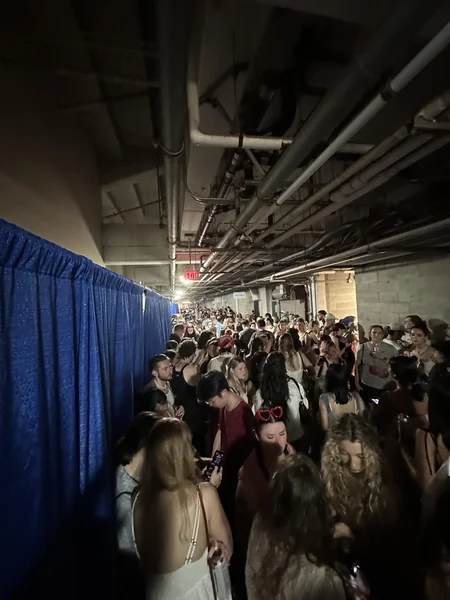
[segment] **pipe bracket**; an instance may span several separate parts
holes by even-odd
[[[182,156],[184,152],[185,148],[185,146],[184,141],[181,146],[180,150],[173,152],[168,149],[161,143],[160,142],[159,146],[163,152],[163,154],[171,158],[178,158]]]
[[[396,96],[397,96],[397,92],[394,91],[391,85],[391,80],[389,79],[387,83],[385,85],[380,92],[381,97],[386,103]]]

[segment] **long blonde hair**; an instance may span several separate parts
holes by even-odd
[[[368,422],[363,417],[352,414],[345,414],[331,425],[322,454],[321,469],[330,507],[348,526],[357,528],[361,527],[365,528],[369,522],[378,521],[390,521],[395,518],[393,511],[393,493],[391,473],[379,446],[379,438]],[[344,441],[356,442],[361,444],[364,457],[364,471],[356,477],[346,467],[342,465],[339,450],[339,444]]]
[[[229,360],[227,364],[226,371],[226,375],[229,386],[239,395],[246,394],[247,392],[246,384],[237,379],[234,373],[234,369],[240,364],[245,362],[242,358],[238,357],[234,357]]]
[[[141,509],[141,516],[139,520],[140,540],[152,540],[151,533],[154,516],[148,509],[157,493],[163,491],[176,492],[183,517],[184,525],[180,533],[180,540],[187,541],[191,529],[189,521],[189,491],[196,487],[198,480],[192,443],[192,435],[187,424],[177,418],[162,418],[153,428],[147,440],[145,451],[144,464],[140,480],[139,504]],[[140,548],[141,556],[145,556],[145,544],[142,552]]]

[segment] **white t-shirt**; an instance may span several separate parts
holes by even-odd
[[[233,353],[226,352],[210,360],[208,364],[207,370],[208,372],[213,371],[219,371],[225,374],[226,365],[231,358],[235,357]]]
[[[288,413],[286,423],[288,442],[292,443],[301,438],[304,434],[304,429],[300,419],[300,402],[303,402],[307,409],[309,407],[309,403],[303,388],[301,384],[290,379],[288,381],[289,396],[287,404],[288,404]],[[263,399],[259,389],[255,395],[252,409],[255,415],[259,408],[263,405]]]
[[[393,380],[389,375],[389,360],[394,356],[398,355],[398,351],[393,345],[383,341],[375,352],[371,342],[364,343],[358,347],[357,354],[357,360],[362,364],[360,380],[366,386],[380,390],[385,388],[386,384]]]
[[[383,342],[391,345],[396,348],[396,350],[400,351],[402,348],[402,346],[396,342],[392,341],[394,340],[384,339]]]
[[[173,392],[170,383],[167,383],[167,387],[168,388],[164,389],[156,385],[156,383],[153,379],[154,388],[159,390],[163,392],[166,395],[168,404],[171,409],[173,409],[175,402],[175,400]]]

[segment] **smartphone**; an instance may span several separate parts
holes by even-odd
[[[217,450],[214,455],[213,458],[208,467],[205,474],[205,478],[208,482],[209,481],[215,468],[216,467],[220,468],[222,464],[224,457],[224,452]]]

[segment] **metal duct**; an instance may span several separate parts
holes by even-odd
[[[234,227],[230,228],[218,243],[219,248],[227,247],[258,209],[262,198],[271,198],[278,188],[295,169],[306,160],[318,143],[329,138],[333,131],[348,115],[355,104],[379,79],[387,63],[391,61],[393,49],[399,50],[399,39],[404,48],[408,45],[413,36],[422,26],[424,21],[434,12],[435,3],[424,0],[406,0],[395,5],[389,18],[372,38],[362,53],[356,56],[346,74],[341,79],[339,84],[328,93],[294,139],[275,166],[267,174],[257,191],[236,220]],[[214,261],[214,254],[205,262],[205,269]],[[406,86],[407,81],[401,80]]]
[[[286,223],[289,222],[303,214],[308,208],[320,200],[327,197],[331,192],[365,167],[378,159],[402,141],[407,138],[410,132],[406,126],[402,126],[392,135],[387,138],[359,159],[337,177],[302,202],[295,206],[279,219],[255,238],[253,243],[258,244],[269,235]]]
[[[410,154],[370,180],[366,186],[348,196],[341,196],[339,190],[334,194],[331,195],[331,199],[336,199],[336,201],[316,212],[268,243],[266,247],[271,248],[291,237],[300,229],[311,226],[331,214],[353,202],[382,185],[403,170],[444,146],[450,143],[450,136],[446,136],[428,141],[429,136],[423,136],[428,143],[420,147]]]
[[[257,129],[268,108],[274,97],[276,88],[274,79],[273,77],[270,86],[267,80],[263,82],[257,91],[256,96],[256,100],[250,104],[241,120],[243,121],[242,133],[246,134]],[[216,195],[220,199],[225,197],[228,192],[233,181],[233,179],[243,160],[243,154],[242,150],[236,150],[233,155],[227,166],[225,173]],[[206,221],[199,234],[197,245],[202,246],[204,238],[212,221],[218,210],[218,205],[215,205],[210,208]],[[266,75],[265,79],[269,79]]]
[[[443,220],[414,229],[390,236],[359,247],[347,250],[338,254],[307,263],[299,267],[283,270],[261,280],[262,281],[268,281],[273,277],[278,277],[298,275],[307,270],[333,265],[358,256],[367,254],[376,249],[382,249],[385,247],[391,247],[401,242],[412,241],[421,237],[426,237],[438,232],[450,229],[450,217]]]
[[[168,225],[168,236],[170,267],[170,290],[174,291],[176,271],[176,246],[178,238],[179,205],[181,180],[182,162],[184,151],[184,129],[186,110],[186,89],[188,45],[191,3],[183,0],[157,0],[156,5],[160,80],[161,128],[161,148],[164,153],[164,184]]]
[[[324,198],[328,197],[330,193],[340,185],[338,192],[338,196],[331,194],[330,199],[334,201],[341,200],[345,196],[366,184],[369,179],[403,156],[409,151],[424,144],[427,140],[431,140],[433,136],[417,136],[417,144],[412,140],[400,146],[395,150],[386,154],[390,150],[396,146],[410,135],[409,127],[402,126],[395,133],[384,140],[351,166],[321,189],[293,208],[270,227],[269,227],[253,240],[255,244],[259,243],[266,237],[285,223],[291,221],[301,215],[314,204]],[[427,114],[427,120],[435,122],[436,117],[445,111],[450,106],[450,92],[446,92],[429,103],[420,111],[419,115]],[[345,185],[341,184],[349,180]]]
[[[242,161],[242,151],[235,151],[228,165],[220,186],[217,192],[217,198],[220,199],[225,197],[232,183],[234,177]],[[218,210],[218,205],[216,204],[211,207],[205,223],[199,235],[197,245],[201,248],[205,236]]]

